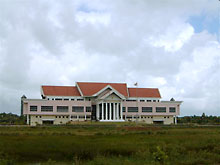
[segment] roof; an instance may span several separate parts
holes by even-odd
[[[81,91],[83,96],[92,96],[104,88],[109,85],[116,90],[121,94],[126,97],[140,97],[157,98],[161,98],[160,93],[158,88],[127,88],[127,84],[125,83],[106,83],[86,82],[77,82],[79,89],[75,86],[42,86],[43,94],[46,96],[81,96],[79,90]]]
[[[81,96],[77,88],[78,87],[72,86],[42,86],[42,88],[44,95],[49,96]]]
[[[161,96],[158,88],[128,88],[129,93],[129,97],[144,97],[157,98],[161,98]]]
[[[127,84],[125,83],[102,83],[86,82],[77,82],[77,84],[79,87],[84,97],[85,96],[91,96],[95,94],[108,85],[109,85],[116,90],[121,94],[125,96],[126,97],[128,97]]]

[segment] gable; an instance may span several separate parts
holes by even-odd
[[[111,94],[104,99],[108,100],[121,100],[121,98],[117,95],[114,93]]]
[[[121,94],[126,97],[128,97],[127,84],[125,83],[101,83],[85,82],[77,82],[78,88],[79,86],[81,93],[82,91],[83,96],[92,96],[97,93],[104,88],[109,85],[116,90]]]

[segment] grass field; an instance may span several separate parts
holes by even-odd
[[[162,126],[151,126],[142,124],[128,123],[114,124],[112,123],[100,124],[93,123],[95,124],[78,124],[70,126],[33,127],[0,127],[0,164],[65,164],[87,164],[91,165],[100,164],[122,164],[126,165],[133,164],[176,164],[181,165],[216,164],[220,164],[220,127],[196,127]]]

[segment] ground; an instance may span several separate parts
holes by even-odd
[[[104,164],[108,165],[113,164],[141,164],[178,164],[182,165],[193,164],[220,164],[220,127],[216,126],[156,126],[143,124],[129,123],[75,123],[74,125],[60,126],[18,127],[0,127],[0,164],[91,164]]]

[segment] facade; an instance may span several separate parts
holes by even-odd
[[[77,82],[75,86],[41,86],[41,93],[42,99],[29,99],[24,96],[21,99],[21,114],[27,116],[27,123],[33,126],[39,124],[65,124],[72,121],[91,121],[91,120],[103,122],[120,122],[129,121],[144,122],[150,124],[156,123],[159,124],[177,124],[176,116],[180,114],[180,105],[183,101],[175,101],[174,99],[170,101],[161,101],[161,96],[159,90],[156,88],[128,88],[126,83],[103,83],[81,82]]]

